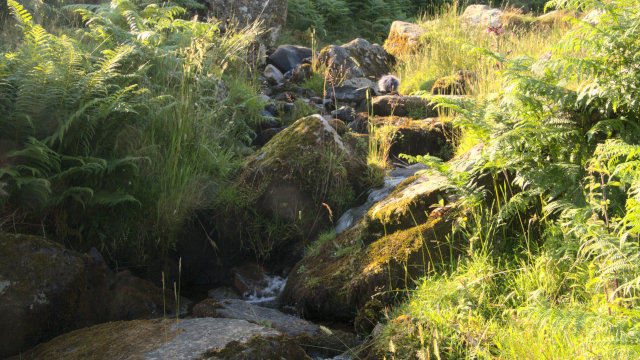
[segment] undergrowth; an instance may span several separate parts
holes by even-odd
[[[55,238],[78,250],[97,246],[111,261],[122,265],[142,263],[152,255],[165,252],[174,246],[178,232],[196,210],[213,207],[217,195],[242,164],[242,155],[248,154],[262,107],[246,58],[247,50],[258,29],[252,26],[237,33],[221,33],[216,24],[183,19],[186,10],[176,4],[121,0],[99,5],[68,5],[59,10],[79,25],[50,32],[35,22],[30,14],[15,0],[7,0],[14,18],[4,27],[21,30],[8,43],[0,59],[0,143],[6,155],[0,159],[0,223],[2,230],[38,233]]]

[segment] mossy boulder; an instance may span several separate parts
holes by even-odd
[[[239,248],[242,244],[256,251],[258,255],[265,255],[274,260],[278,259],[278,253],[282,255],[282,262],[292,264],[296,256],[290,250],[280,251],[288,246],[297,244],[331,223],[331,219],[337,217],[352,204],[356,194],[366,187],[366,163],[321,115],[312,115],[300,119],[276,135],[262,148],[247,159],[247,165],[236,180],[236,190],[244,195],[243,206],[233,215],[225,214],[219,217],[218,227],[222,232],[221,250]]]
[[[411,285],[412,279],[424,273],[429,266],[429,262],[438,263],[446,260],[451,252],[451,244],[446,242],[447,235],[451,232],[455,218],[453,211],[441,216],[430,218],[426,223],[385,235],[368,233],[361,223],[338,235],[333,241],[328,241],[315,252],[306,257],[295,266],[290,275],[280,300],[285,304],[295,307],[300,315],[312,319],[336,319],[344,321],[352,321],[359,310],[374,297],[387,305],[395,296],[395,290],[404,289]]]
[[[149,282],[125,273],[114,275],[107,267],[99,255],[91,256],[75,252],[42,237],[12,234],[0,234],[0,334],[0,357],[10,356],[67,331],[106,321],[144,317],[162,316],[163,302],[162,291]],[[168,312],[175,308],[172,294],[165,295]]]
[[[419,25],[402,21],[394,21],[391,26],[388,37],[384,44],[384,48],[391,54],[399,58],[415,53],[419,48],[419,41],[421,37],[427,33],[427,30]]]
[[[213,318],[199,318],[182,320],[168,319],[123,321],[101,324],[67,333],[22,354],[14,359],[58,359],[73,360],[88,359],[101,360],[124,359],[279,359],[310,359],[299,346],[276,330],[242,320]]]
[[[452,230],[464,215],[466,211],[449,188],[449,184],[444,177],[426,172],[416,174],[399,184],[395,191],[374,206],[356,223],[333,239],[324,242],[297,264],[291,272],[281,298],[282,303],[295,307],[301,315],[314,319],[339,319],[345,321],[354,320],[358,314],[365,316],[357,321],[358,331],[365,331],[371,327],[375,317],[371,313],[374,305],[380,308],[392,302],[402,292],[397,290],[412,286],[413,280],[454,256],[460,247],[450,236]],[[454,167],[465,171],[476,162],[481,153],[455,158],[449,164]],[[380,304],[370,303],[369,310],[364,306],[373,299],[379,300]]]

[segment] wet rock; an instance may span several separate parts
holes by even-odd
[[[412,96],[390,95],[383,95],[372,98],[372,110],[374,115],[381,116],[388,116],[392,115],[396,116],[409,117],[416,119],[420,119],[432,117],[438,117],[439,115],[436,105],[431,103],[432,98],[428,96]],[[450,95],[451,98],[462,99],[462,96]]]
[[[338,109],[331,112],[332,116],[345,122],[345,123],[349,123],[355,120],[356,116],[356,111],[351,107],[347,106],[343,106]]]
[[[321,50],[318,60],[319,64],[326,66],[331,77],[337,79],[362,78],[377,78],[391,71],[392,66],[395,64],[395,58],[391,55],[378,44],[372,44],[362,38],[358,38],[342,46],[330,45]]]
[[[264,76],[270,83],[275,84],[279,84],[283,82],[284,80],[284,75],[274,66],[270,64],[268,65],[267,65],[264,71]]]
[[[499,26],[501,22],[504,13],[501,9],[492,8],[487,5],[481,5],[477,4],[475,5],[469,5],[465,10],[461,16],[463,23],[472,26]]]
[[[0,357],[9,356],[62,333],[101,322],[141,317],[162,316],[162,291],[149,282],[124,273],[114,275],[95,252],[90,256],[66,249],[60,245],[41,237],[11,234],[0,234],[0,334]],[[172,294],[166,293],[165,297],[168,311],[176,310]]]
[[[194,306],[194,314],[197,306],[200,315],[222,318],[238,319],[261,325],[265,325],[278,331],[300,344],[303,348],[317,351],[324,348],[323,354],[328,355],[336,355],[356,346],[358,342],[355,335],[337,330],[332,330],[332,334],[326,332],[317,325],[297,317],[283,313],[279,310],[258,306],[242,300],[218,300],[208,299]]]
[[[69,360],[92,359],[96,360],[127,359],[259,359],[310,359],[303,350],[292,341],[286,338],[277,330],[242,320],[217,318],[196,318],[181,320],[150,320],[122,321],[98,325],[78,330],[62,335],[23,354],[19,358],[24,360],[37,359],[62,359]]]
[[[267,58],[267,62],[277,67],[282,73],[286,73],[301,65],[304,59],[312,57],[312,50],[306,47],[295,45],[281,45]]]
[[[391,26],[389,34],[384,46],[385,50],[396,57],[402,57],[413,53],[417,50],[420,37],[427,33],[427,30],[419,25],[402,21],[394,21]]]
[[[258,1],[242,0],[208,0],[213,16],[221,20],[229,19],[239,27],[244,27],[257,21],[261,21],[261,28],[268,30],[258,38],[263,49],[262,53],[264,54],[266,49],[274,47],[286,20],[287,8],[288,2],[285,0],[262,0]]]
[[[431,93],[437,95],[465,95],[476,80],[477,76],[474,72],[462,70],[453,75],[442,77],[436,80],[431,90]]]

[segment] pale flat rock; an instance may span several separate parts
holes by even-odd
[[[177,321],[170,319],[124,321],[102,324],[78,330],[59,336],[24,353],[14,359],[58,359],[73,360],[88,359],[99,360],[128,359],[163,360],[168,359],[177,360],[206,359],[265,358],[290,359],[309,359],[299,346],[285,338],[278,330],[237,319],[213,318],[196,318]],[[261,357],[250,357],[258,352]]]

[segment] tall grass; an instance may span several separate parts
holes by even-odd
[[[396,70],[401,80],[400,92],[405,93],[421,91],[429,92],[433,84],[438,78],[455,74],[458,70],[470,70],[476,74],[476,79],[469,90],[471,95],[483,97],[500,90],[501,84],[496,80],[501,68],[500,62],[486,57],[475,48],[489,49],[500,53],[509,58],[528,56],[536,59],[549,50],[549,46],[561,38],[567,29],[564,25],[542,28],[530,28],[518,27],[514,29],[507,29],[501,34],[490,33],[486,27],[474,27],[465,25],[459,15],[465,9],[460,3],[456,2],[449,5],[443,5],[432,15],[422,17],[417,23],[427,30],[427,34],[421,41],[420,50],[415,54],[408,56],[400,62]]]
[[[0,180],[7,193],[0,197],[0,215],[6,230],[44,233],[80,250],[97,246],[114,262],[121,264],[142,263],[151,256],[172,248],[183,225],[199,209],[212,208],[219,193],[242,164],[242,156],[249,153],[262,104],[256,93],[257,86],[246,59],[248,50],[259,29],[255,26],[222,34],[216,24],[183,19],[186,9],[168,3],[113,1],[100,5],[68,5],[61,10],[70,18],[77,17],[79,26],[64,29],[64,34],[50,33],[37,23],[19,3],[9,0],[15,21],[7,25],[21,29],[20,37],[8,39],[0,63],[0,99],[3,115],[0,121],[0,142],[7,147],[8,159],[0,165]]]

